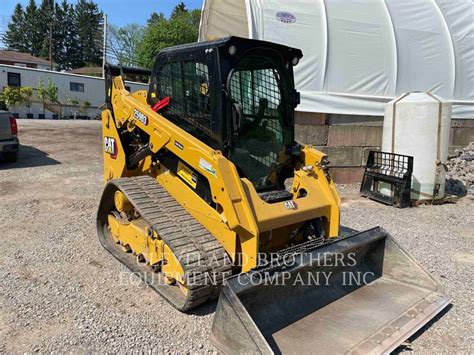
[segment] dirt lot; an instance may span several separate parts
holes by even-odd
[[[95,230],[95,213],[103,185],[102,179],[100,123],[96,121],[49,121],[19,120],[21,146],[20,161],[16,164],[0,163],[0,273],[0,352],[101,352],[130,351],[165,352],[216,352],[207,340],[216,303],[204,306],[189,314],[183,314],[175,310],[153,292],[133,277],[99,245]],[[473,266],[474,204],[468,197],[456,204],[399,210],[358,198],[354,186],[341,187],[343,198],[342,223],[359,230],[381,224],[438,279],[444,284],[452,303],[437,319],[419,332],[400,351],[413,349],[417,353],[434,353],[473,352],[473,288],[471,283]]]

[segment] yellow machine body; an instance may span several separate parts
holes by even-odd
[[[145,174],[152,176],[197,220],[218,239],[232,260],[236,260],[237,253],[241,253],[246,260],[242,264],[242,273],[256,267],[258,253],[285,247],[288,241],[283,238],[278,238],[278,233],[288,234],[287,226],[293,228],[297,225],[314,218],[323,217],[325,232],[331,238],[339,235],[339,212],[340,200],[333,182],[321,165],[326,155],[310,146],[305,146],[301,152],[303,164],[296,168],[291,188],[295,197],[301,189],[306,192],[304,197],[294,199],[294,204],[289,205],[286,201],[268,204],[259,197],[252,183],[247,178],[240,178],[236,168],[221,152],[212,149],[150,108],[146,101],[147,91],[139,91],[132,94],[125,89],[122,76],[113,78],[112,94],[113,112],[105,109],[102,114],[102,122],[104,145],[112,138],[116,145],[116,155],[111,155],[104,146],[104,177],[105,181],[122,177],[139,176]],[[119,127],[133,127],[149,134],[151,152],[157,152],[165,148],[178,156],[184,166],[188,166],[198,171],[208,179],[213,199],[218,208],[213,209],[197,195],[186,181],[186,173],[175,174],[157,164],[152,165],[150,156],[146,158],[133,170],[127,170],[124,151],[118,132]],[[148,125],[144,124],[134,117],[135,109],[148,117]],[[271,245],[272,241],[262,240],[271,233],[274,241],[283,241],[283,245]]]
[[[215,346],[227,353],[350,353],[361,354],[390,352],[449,304],[441,286],[380,227],[361,232],[340,226],[340,199],[329,173],[327,156],[310,145],[302,146],[294,142],[294,110],[300,99],[294,87],[292,68],[302,56],[301,51],[272,43],[231,37],[227,39],[172,48],[157,56],[153,71],[106,66],[106,108],[102,113],[105,186],[97,217],[97,228],[100,242],[110,253],[182,312],[219,297],[210,339]],[[150,89],[131,93],[124,87],[124,74],[150,75]]]

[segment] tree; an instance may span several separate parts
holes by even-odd
[[[187,11],[183,3],[179,3],[174,9],[169,19],[162,17],[156,16],[154,13],[148,22],[143,40],[138,47],[138,51],[137,58],[140,66],[151,67],[155,57],[162,48],[197,41],[198,37],[199,24],[200,20],[200,10]]]
[[[58,88],[49,77],[48,79],[48,83],[46,89],[46,96],[50,103],[54,104],[59,103],[58,98]]]
[[[81,112],[85,113],[86,117],[88,115],[88,111],[91,106],[91,103],[89,101],[85,100],[86,101],[83,101],[80,108]]]
[[[78,34],[77,33],[77,29],[75,23],[75,9],[73,5],[68,4],[66,0],[63,0],[61,4],[61,10],[59,14],[63,15],[65,20],[61,23],[57,14],[59,24],[63,29],[63,41],[60,46],[61,50],[55,52],[58,57],[57,62],[61,70],[62,69],[72,69],[77,67],[77,61],[80,61],[80,52],[77,43]]]
[[[70,114],[72,114],[73,118],[75,119],[77,115],[77,110],[79,103],[80,102],[76,99],[71,97],[68,97],[66,100],[66,105],[68,105]]]
[[[15,8],[5,33],[2,37],[2,39],[8,49],[11,50],[25,51],[29,50],[26,32],[24,30],[26,22],[25,21],[25,14],[23,8],[21,4],[17,4]]]
[[[61,4],[55,3],[54,6],[52,22],[52,54],[53,60],[58,66],[60,70],[67,69],[67,66],[65,65],[67,53],[67,48],[64,46],[67,35],[68,28],[67,23],[72,21],[68,21],[67,16],[67,11],[69,6],[65,0]]]
[[[44,86],[42,78],[40,76],[37,89],[38,97],[42,102],[43,112],[44,115],[45,113],[45,105],[48,94],[47,93],[47,88],[45,87]]]
[[[153,24],[159,21],[164,20],[166,19],[164,14],[160,12],[158,15],[156,12],[153,12],[149,19],[147,21],[148,26]]]
[[[176,5],[171,14],[170,18],[172,19],[178,17],[183,14],[187,13],[189,11],[186,9],[186,5],[182,2],[181,2],[177,5]]]
[[[108,30],[108,47],[112,56],[116,61],[125,66],[137,66],[137,53],[138,47],[143,38],[144,32],[144,28],[136,24],[130,24],[123,27],[119,27],[111,25]]]
[[[36,23],[39,33],[43,34],[43,37],[41,43],[40,57],[44,58],[49,59],[50,37],[50,32],[57,29],[55,25],[55,7],[54,0],[42,0],[41,4],[37,13],[38,13]]]
[[[78,1],[75,7],[75,17],[74,21],[77,32],[77,45],[78,55],[73,62],[73,67],[79,67],[87,65],[100,65],[102,61],[102,53],[103,31],[102,27],[103,21],[103,13],[101,12],[96,4],[89,0],[78,0]]]
[[[55,104],[59,105],[59,112],[55,111],[51,106],[49,110],[55,113],[59,113],[59,117],[63,116],[62,115],[62,104],[59,102],[58,97],[58,88],[49,77],[48,80],[48,84],[46,88],[46,95],[48,100],[51,104]]]
[[[49,59],[50,31],[52,35],[52,54],[53,60],[58,66],[58,70],[71,69],[84,66],[89,63],[94,65],[100,64],[102,59],[102,39],[103,31],[102,27],[103,15],[96,3],[91,0],[78,0],[75,6],[71,0],[41,0],[39,7],[34,0],[29,0],[25,10],[19,3],[15,8],[5,33],[2,38],[8,49],[21,51],[42,58]]]
[[[69,97],[66,99],[66,103],[67,105],[76,106],[80,103],[79,102],[78,100],[74,98]]]
[[[22,101],[28,109],[28,113],[31,113],[31,109],[33,94],[33,88],[31,87],[21,87],[20,89],[20,93],[22,97]]]
[[[12,110],[13,112],[15,108],[22,103],[23,99],[21,92],[19,87],[10,87],[8,86],[3,89],[2,93],[0,93],[0,101],[4,102],[8,109]]]
[[[37,92],[38,98],[42,101],[43,107],[43,114],[45,114],[46,104],[47,102],[51,104],[59,104],[61,105],[59,101],[58,100],[58,88],[51,79],[52,78],[48,78],[47,86],[45,87],[42,79],[41,76],[38,83]]]
[[[5,87],[2,93],[0,93],[0,102],[3,102],[8,109],[14,111],[16,107],[25,104],[27,107],[29,113],[31,108],[33,93],[33,88],[29,87]]]
[[[25,25],[23,28],[24,34],[25,32],[27,39],[26,41],[27,45],[27,49],[23,51],[38,57],[41,55],[42,48],[45,36],[45,35],[42,31],[43,27],[39,20],[40,11],[36,4],[35,0],[30,0],[25,10]]]

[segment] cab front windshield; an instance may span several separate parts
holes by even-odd
[[[285,147],[293,143],[293,130],[290,99],[292,86],[289,76],[278,61],[269,56],[257,55],[246,55],[238,64],[235,70],[231,75],[229,92],[231,100],[234,135],[232,149],[230,155],[231,159],[245,177],[249,178],[258,191],[277,188],[279,184],[278,171],[288,158],[285,152]]]

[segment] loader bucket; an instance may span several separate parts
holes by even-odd
[[[226,353],[278,354],[341,353],[355,353],[361,354],[390,352],[429,321],[449,303],[439,284],[381,228],[374,228],[314,249],[309,249],[290,258],[286,255],[284,265],[273,266],[229,278],[220,295],[212,328],[210,339],[215,346]]]

